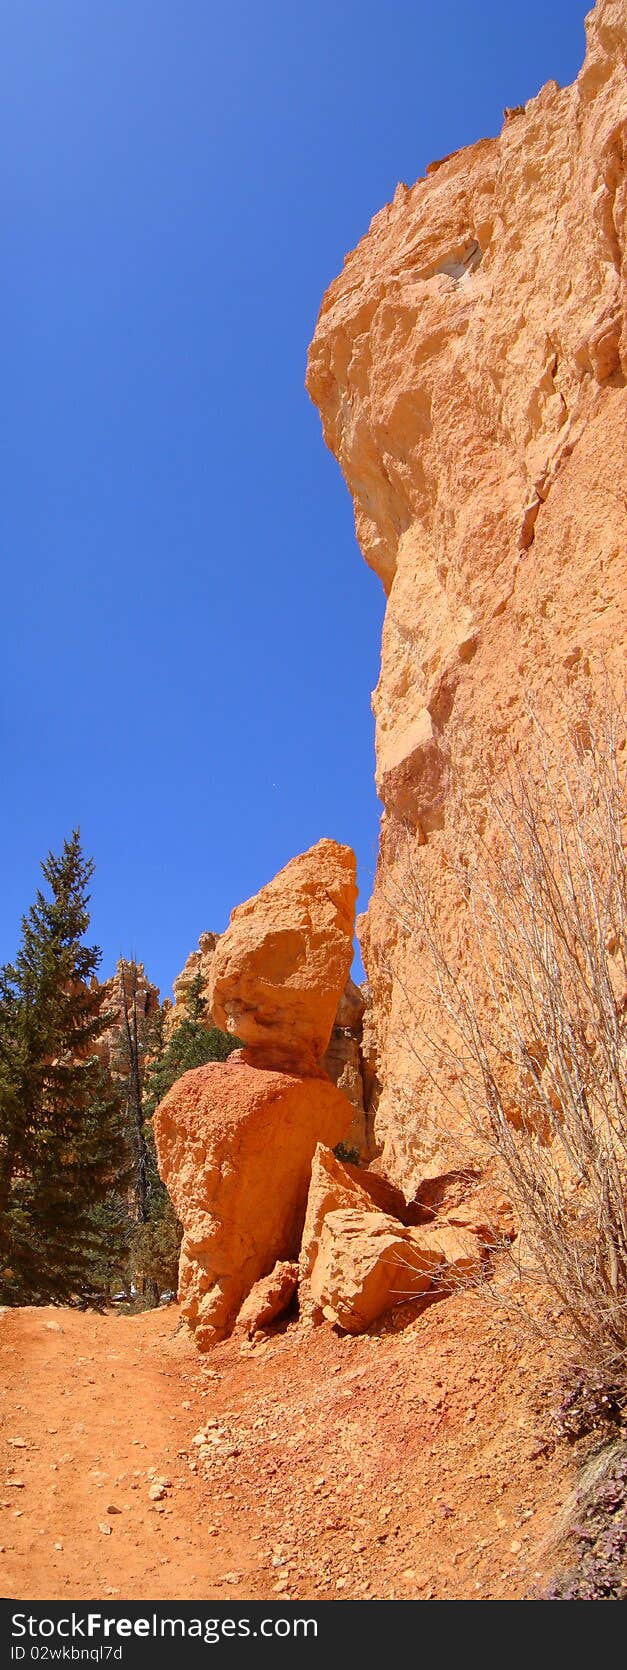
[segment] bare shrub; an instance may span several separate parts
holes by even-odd
[[[522,1309],[530,1326],[537,1326],[543,1308],[524,1300],[531,1284],[547,1297],[579,1362],[625,1373],[627,1350],[627,1097],[624,1072],[627,1041],[627,900],[624,821],[625,718],[619,704],[608,694],[595,713],[590,699],[565,722],[559,744],[550,737],[534,713],[530,713],[531,742],[523,765],[512,755],[503,774],[469,794],[459,787],[447,815],[446,853],[451,897],[466,922],[466,953],[462,959],[448,943],[422,878],[419,853],[410,831],[398,863],[392,906],[412,964],[427,960],[440,1025],[437,1038],[426,1031],[406,991],[413,1016],[411,1046],[438,1096],[462,1163],[490,1164],[512,1203],[519,1231],[511,1254],[523,1289]]]

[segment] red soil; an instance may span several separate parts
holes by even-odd
[[[547,1558],[558,1514],[573,1483],[573,1451],[548,1439],[546,1359],[535,1345],[521,1350],[471,1293],[426,1308],[400,1329],[357,1338],[339,1337],[328,1326],[308,1332],[295,1322],[254,1348],[230,1339],[200,1358],[174,1307],[129,1318],[46,1308],[9,1311],[0,1316],[0,1593],[15,1598],[234,1599],[291,1598],[517,1598],[531,1595],[548,1577]],[[223,1430],[222,1442],[208,1461],[199,1460],[192,1438],[212,1417]],[[155,1477],[168,1480],[162,1500],[151,1501],[149,1489]]]

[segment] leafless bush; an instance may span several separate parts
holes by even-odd
[[[398,867],[393,906],[412,965],[427,960],[438,1019],[437,1040],[413,1013],[412,1046],[448,1113],[444,1115],[466,1164],[470,1154],[491,1165],[512,1203],[519,1231],[512,1253],[524,1288],[536,1283],[554,1306],[579,1360],[613,1372],[627,1361],[627,1097],[624,1072],[627,1041],[627,899],[624,824],[625,715],[609,693],[596,713],[590,702],[567,722],[558,745],[531,713],[532,742],[522,766],[514,756],[498,781],[486,782],[470,796],[460,787],[447,819],[447,871],[451,905],[463,912],[468,930],[465,957],[452,950],[421,874],[421,855],[409,833]],[[530,1304],[526,1317],[537,1325],[538,1309]]]

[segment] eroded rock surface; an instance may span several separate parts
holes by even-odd
[[[303,1072],[317,1068],[329,1042],[338,1004],[347,982],[353,955],[353,933],[356,893],[355,858],[351,849],[330,840],[324,840],[292,861],[252,899],[235,908],[227,931],[220,937],[213,956],[208,998],[216,1025],[242,1039],[249,1060],[264,1066],[292,1066]]]
[[[110,1017],[110,1025],[96,1042],[95,1051],[103,1062],[114,1074],[128,1071],[127,1023],[133,1031],[136,1024],[141,1033],[149,1023],[155,1021],[159,1011],[159,989],[148,979],[143,964],[119,959],[115,973],[109,980],[103,983],[104,997],[104,1007]]]
[[[323,1069],[351,1103],[354,1110],[352,1122],[346,1138],[346,1146],[358,1153],[360,1160],[366,1160],[372,1154],[372,1131],[369,1116],[369,1085],[366,1080],[362,1050],[364,1012],[366,1005],[363,993],[349,975],[346,985],[340,996],[328,1045],[322,1060]],[[200,994],[205,1003],[204,1023],[209,1029],[213,1024],[209,1003],[209,994],[212,965],[220,936],[208,931],[200,935],[197,949],[191,952],[181,972],[173,981],[174,1003],[166,999],[163,1005],[164,1033],[167,1039],[187,1015],[190,991],[193,982],[200,977]]]
[[[183,1315],[194,1330],[201,1350],[230,1332],[243,1301],[257,1280],[271,1272],[277,1260],[291,1260],[298,1255],[306,1207],[312,1158],[319,1139],[332,1146],[342,1139],[350,1118],[350,1105],[324,1075],[305,1077],[250,1066],[237,1051],[226,1061],[192,1070],[179,1079],[154,1113],[154,1127],[160,1171],[184,1227],[179,1274],[179,1299]]]
[[[484,771],[498,775],[512,750],[523,759],[532,729],[527,702],[554,736],[567,691],[583,675],[597,692],[621,668],[624,642],[626,445],[625,219],[626,15],[623,0],[600,0],[586,22],[588,45],[583,70],[569,89],[550,82],[520,110],[508,111],[502,133],[446,158],[381,211],[324,298],[309,359],[308,388],[353,496],[360,547],[387,592],[380,679],[375,695],[377,784],[384,807],[375,894],[359,931],[373,999],[368,1026],[372,1079],[383,1085],[374,1125],[388,1171],[411,1193],[429,1166],[441,1170],[448,1148],[432,1085],[417,1061],[415,1017],[428,1034],[443,1023],[430,997],[425,973],[403,949],[395,900],[402,895],[406,832],[410,828],[411,861],[429,895],[453,965],[470,970],[464,928],[451,904],[445,853],[451,787],[463,767],[470,795],[480,796]]]
[[[351,1333],[362,1332],[383,1313],[392,1307],[428,1292],[441,1259],[436,1245],[423,1245],[415,1238],[417,1234],[382,1212],[343,1208],[328,1213],[323,1220],[314,1264],[308,1281],[312,1318],[323,1317]]]
[[[269,1275],[263,1278],[254,1285],[244,1302],[238,1314],[236,1326],[237,1331],[251,1338],[258,1332],[263,1330],[285,1313],[292,1301],[298,1285],[299,1268],[297,1261],[278,1261]]]
[[[200,936],[197,949],[191,952],[182,970],[173,982],[174,1003],[167,1002],[164,1006],[164,1030],[166,1038],[170,1036],[187,1014],[190,989],[194,981],[200,976],[202,984],[201,993],[204,998],[208,990],[212,963],[219,936],[213,932],[205,931]],[[207,1025],[211,1024],[208,1018]]]
[[[366,1006],[364,994],[350,976],[340,997],[329,1042],[322,1063],[326,1073],[353,1105],[353,1118],[346,1139],[346,1147],[351,1150],[364,1162],[372,1156],[372,1129],[368,1114],[368,1099],[364,1076],[364,1067],[362,1050],[364,1017]]]

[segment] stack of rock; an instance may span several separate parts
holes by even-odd
[[[354,854],[326,839],[285,867],[257,896],[234,911],[228,931],[211,946],[208,997],[214,1023],[242,1040],[243,1046],[226,1061],[191,1070],[176,1083],[156,1111],[154,1122],[160,1170],[184,1226],[179,1278],[180,1306],[202,1350],[234,1328],[252,1337],[288,1308],[298,1287],[301,1319],[311,1324],[326,1320],[350,1333],[363,1331],[387,1310],[438,1288],[444,1291],[479,1274],[484,1248],[494,1232],[469,1209],[439,1212],[421,1202],[409,1206],[400,1190],[378,1173],[340,1161],[332,1149],[347,1137],[355,1109],[324,1071],[330,1037],[350,967],[356,886]]]
[[[212,956],[209,996],[214,1023],[244,1043],[227,1061],[194,1069],[178,1080],[155,1113],[154,1126],[160,1171],[184,1227],[179,1276],[179,1301],[201,1350],[229,1332],[252,1285],[272,1271],[275,1264],[296,1259],[301,1241],[313,1155],[319,1141],[332,1147],[346,1137],[353,1108],[321,1067],[352,959],[356,888],[354,855],[350,849],[325,839],[286,866],[257,896],[236,909]]]
[[[365,1004],[364,994],[349,976],[339,1000],[328,1045],[321,1064],[326,1074],[348,1099],[353,1108],[352,1121],[345,1138],[345,1147],[357,1154],[363,1162],[373,1154],[371,1122],[368,1116],[368,1096],[364,1080],[364,1063],[362,1057],[363,1027]],[[165,1039],[169,1039],[189,1013],[189,999],[193,984],[199,977],[201,994],[206,1006],[199,1022],[209,1028],[214,1024],[209,1005],[213,963],[221,935],[206,930],[200,936],[197,949],[191,952],[182,970],[173,982],[174,1002],[166,998],[162,1007]]]

